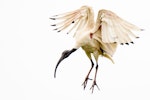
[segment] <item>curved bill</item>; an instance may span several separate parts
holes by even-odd
[[[56,68],[55,66],[54,77],[56,77],[56,73],[58,66],[64,58],[64,56],[61,56],[61,57],[57,63]]]
[[[65,50],[62,54],[62,55],[57,63],[56,68],[55,66],[54,77],[56,77],[56,72],[59,64],[72,53],[78,49],[73,48],[72,50]]]

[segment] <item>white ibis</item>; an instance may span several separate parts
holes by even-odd
[[[99,89],[99,88],[96,82],[96,77],[98,69],[98,60],[99,56],[102,56],[107,58],[113,62],[113,61],[112,57],[116,50],[118,44],[122,44],[121,45],[125,44],[129,45],[129,43],[135,43],[131,40],[134,38],[140,38],[134,34],[133,35],[133,31],[142,31],[142,29],[126,21],[118,16],[113,12],[105,9],[99,10],[96,22],[94,20],[94,15],[93,10],[91,7],[87,6],[82,6],[82,7],[76,10],[58,15],[55,15],[50,18],[52,20],[59,20],[60,22],[50,25],[57,28],[53,29],[59,32],[60,32],[68,28],[70,28],[71,29],[67,32],[69,33],[73,30],[75,30],[74,37],[76,41],[75,45],[74,46],[71,50],[65,50],[62,54],[55,68],[54,77],[56,77],[56,71],[58,66],[64,59],[68,57],[74,52],[81,47],[85,52],[91,63],[91,67],[83,83],[83,85],[84,89],[85,89],[88,82],[90,73],[94,66],[94,63],[91,56],[92,55],[94,56],[96,63],[96,68],[95,75],[93,81],[93,83],[90,89],[92,89],[92,94],[95,86]],[[75,25],[70,25],[73,24]]]

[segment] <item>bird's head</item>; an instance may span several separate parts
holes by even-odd
[[[74,49],[68,50],[63,51],[61,56],[57,63],[56,67],[55,68],[54,77],[56,77],[56,73],[58,65],[66,58],[72,53],[78,49],[72,48]]]

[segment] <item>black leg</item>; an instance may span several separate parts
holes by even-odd
[[[84,86],[84,88],[85,90],[88,80],[93,80],[89,78],[89,76],[93,68],[94,64],[91,58],[91,67],[84,81],[82,85]]]
[[[99,91],[99,88],[97,84],[96,82],[96,78],[98,69],[98,63],[96,66],[96,69],[94,78],[93,83],[90,89],[92,90],[92,94],[94,90],[94,86],[97,86],[97,87]]]

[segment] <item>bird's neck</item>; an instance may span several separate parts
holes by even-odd
[[[91,14],[90,12],[87,20],[87,28],[93,29],[91,28],[93,28],[95,23],[94,19],[94,15],[92,11]]]
[[[93,27],[92,31],[90,32],[94,33],[100,28],[101,24],[98,20],[97,20]]]

